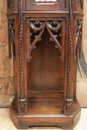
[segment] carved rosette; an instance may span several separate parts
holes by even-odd
[[[29,53],[30,51],[30,56],[28,56],[28,61],[29,63],[32,58],[31,53],[32,50],[36,48],[36,43],[39,41],[41,41],[41,38],[43,34],[45,29],[47,29],[48,32],[50,36],[50,39],[49,40],[54,42],[55,43],[55,47],[60,50],[61,53],[62,49],[61,44],[58,40],[58,37],[61,37],[61,33],[59,33],[59,31],[62,27],[62,22],[58,21],[31,21],[30,20],[29,25],[35,36],[35,38],[31,44],[30,43],[30,48]],[[31,33],[31,38],[32,36],[32,31]]]
[[[12,52],[14,57],[15,55],[15,20],[14,19],[10,19],[9,21],[8,19],[8,31],[9,29],[8,33],[8,36],[9,40],[8,38],[9,42],[9,58],[13,57],[12,56]]]

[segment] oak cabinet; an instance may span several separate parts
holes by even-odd
[[[73,128],[76,124],[79,118],[81,109],[78,102],[76,98],[76,78],[77,66],[78,58],[81,58],[82,38],[82,29],[83,7],[83,1],[79,0],[20,0],[8,0],[8,14],[7,12],[8,20],[8,28],[9,50],[9,59],[13,54],[14,70],[15,96],[15,97],[11,106],[11,114],[13,121],[17,128],[27,128],[31,126],[60,126],[63,128],[68,129]]]

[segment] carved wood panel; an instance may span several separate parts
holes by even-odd
[[[63,24],[62,21],[61,21],[55,20],[57,21],[31,21],[30,20],[29,25],[31,29],[31,38],[34,33],[34,37],[35,37],[30,46],[30,49],[28,55],[29,53],[28,60],[29,61],[30,61],[32,57],[31,55],[31,51],[36,48],[36,43],[39,41],[41,41],[41,39],[45,29],[46,29],[49,35],[50,35],[50,39],[49,40],[54,42],[55,44],[55,46],[53,46],[60,50],[61,54],[61,59],[64,60],[64,53],[62,56],[62,52],[64,52],[64,48],[63,44],[64,46],[64,41],[62,41],[62,36],[63,36],[62,32],[63,34],[62,27],[63,29],[62,24]]]

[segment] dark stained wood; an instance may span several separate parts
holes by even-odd
[[[45,10],[65,10],[65,5],[66,7],[65,2],[65,0],[64,1],[64,2],[60,1],[59,3],[59,0],[56,0],[56,2],[48,2],[50,1],[46,2],[35,2],[35,0],[32,0],[32,3],[31,0],[25,0],[26,2],[25,6],[25,10],[43,10],[44,12],[44,7],[45,5]]]
[[[64,98],[63,95],[64,97],[64,92],[62,91],[53,91],[55,92],[51,91],[28,91],[28,93],[27,94],[29,99],[35,99],[42,98],[40,99],[47,98],[45,99],[50,98],[54,98],[54,99],[58,98],[59,99]]]
[[[29,79],[28,77],[28,90],[33,91],[54,91],[63,90],[64,82],[64,62],[62,62],[60,56],[61,58],[61,54],[60,52],[56,47],[55,49],[55,44],[53,42],[49,42],[50,37],[49,36],[49,35],[45,29],[45,33],[44,31],[41,42],[36,43],[36,49],[32,50],[32,59],[30,63],[28,63],[28,67],[27,71]]]
[[[35,115],[38,114],[61,114],[63,110],[63,98],[58,99],[48,98],[50,99],[46,99],[42,98],[44,99],[40,98],[42,99],[29,99],[28,102],[28,113],[31,114]]]
[[[13,121],[17,128],[27,128],[30,126],[60,126],[65,129],[70,129],[74,127],[77,123],[80,116],[80,112],[81,110],[77,100],[76,99],[76,80],[77,66],[78,58],[81,58],[82,39],[83,5],[83,1],[79,0],[66,0],[46,1],[42,2],[42,1],[37,2],[34,0],[9,0],[7,5],[8,11],[7,15],[8,17],[8,29],[9,51],[9,57],[11,58],[13,53],[14,70],[15,92],[15,97],[13,102],[11,106],[11,114]]]

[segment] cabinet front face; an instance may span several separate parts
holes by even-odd
[[[82,35],[81,37],[82,23],[82,19],[81,19],[83,5],[81,0],[8,0],[8,9],[9,31],[9,55],[11,59],[11,52],[13,48],[14,60],[15,87],[15,97],[13,102],[11,106],[11,113],[14,122],[18,128],[29,128],[29,126],[39,126],[37,125],[44,126],[60,126],[65,129],[71,129],[77,122],[79,118],[80,114],[80,107],[76,99],[76,76],[77,58],[75,57],[80,57],[81,53],[81,43]],[[11,50],[12,41],[13,43],[13,47]]]
[[[64,28],[65,24],[65,21],[60,19],[48,20],[45,19],[31,20],[28,19],[28,22],[30,33],[31,34],[29,40],[30,38],[29,48],[30,46],[28,58],[29,61],[27,65],[28,91],[28,98],[37,98],[41,97],[46,98],[52,97],[57,98],[63,98],[64,94],[64,71],[65,73],[64,66],[64,58],[65,50],[64,52],[65,44],[65,32]]]
[[[31,0],[33,1],[29,0],[25,0],[26,5],[25,9],[26,7],[26,10],[44,10],[42,11],[48,10],[52,10],[50,11],[55,10],[65,10],[65,5],[66,7],[65,0],[63,0],[63,3],[62,0]]]

